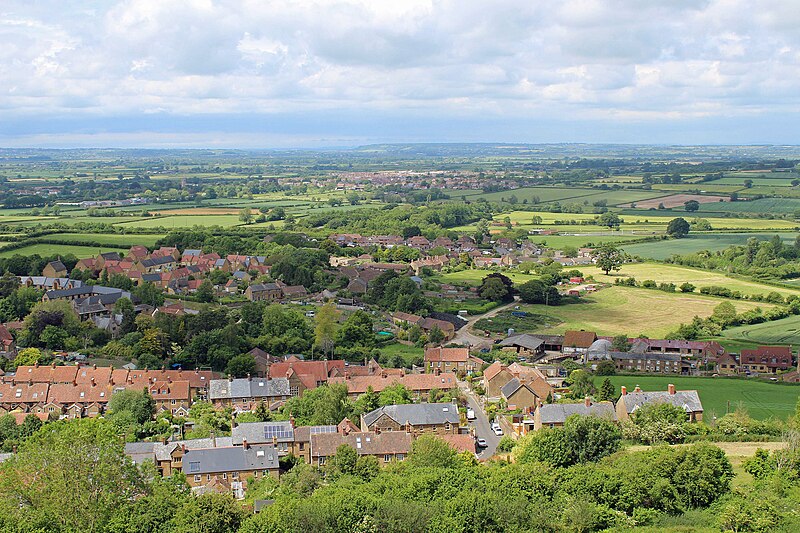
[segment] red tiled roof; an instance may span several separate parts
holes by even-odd
[[[595,332],[585,331],[576,331],[566,331],[564,337],[563,346],[568,347],[585,348],[589,348],[596,339],[596,335]]]
[[[346,384],[350,393],[355,394],[363,394],[370,386],[376,392],[380,392],[387,387],[399,383],[413,391],[427,392],[435,388],[443,390],[448,390],[457,386],[455,373],[442,373],[440,374],[428,374],[382,375],[342,377],[330,378],[327,383],[342,383]]]
[[[437,347],[435,348],[430,348],[425,350],[424,359],[425,362],[466,362],[469,357],[469,348],[447,348]]]

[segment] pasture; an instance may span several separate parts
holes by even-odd
[[[709,233],[707,234],[691,234],[684,238],[633,244],[626,244],[620,245],[628,254],[650,259],[663,260],[673,255],[681,255],[694,253],[705,250],[712,251],[719,251],[734,245],[744,245],[749,238],[756,238],[760,240],[766,240],[775,235],[770,233],[721,233],[717,234]],[[778,234],[785,242],[793,241],[797,234],[793,233],[780,233]]]
[[[549,323],[557,322],[559,324],[537,332],[544,333],[562,334],[567,330],[581,330],[594,331],[599,335],[614,335],[625,334],[631,336],[645,335],[652,338],[661,338],[678,327],[680,323],[689,323],[695,315],[702,317],[710,316],[714,309],[722,300],[697,294],[668,293],[660,291],[635,288],[612,286],[581,297],[578,302],[556,306],[534,305],[523,305],[523,309],[541,315],[554,318]],[[739,313],[757,307],[757,303],[745,301],[731,301]],[[762,308],[771,307],[767,304],[760,304]]]
[[[152,248],[161,235],[151,234],[110,234],[88,233],[64,233],[47,235],[43,238],[49,241],[76,242],[94,241],[106,246],[131,247],[129,246],[140,245]]]
[[[609,377],[618,394],[622,384],[631,392],[637,384],[645,391],[666,391],[669,383],[675,384],[677,390],[697,390],[704,408],[704,420],[711,421],[714,416],[721,417],[729,410],[734,411],[741,404],[753,418],[764,419],[770,418],[785,419],[794,414],[797,400],[800,395],[800,385],[788,385],[771,383],[755,380],[677,376],[640,376],[622,375]],[[596,386],[605,378],[595,378]]]
[[[800,211],[800,199],[794,198],[763,198],[758,200],[730,202],[701,205],[698,213],[714,212],[737,213],[758,213],[791,214]]]
[[[457,272],[444,273],[437,276],[443,283],[458,284],[465,284],[473,286],[479,286],[484,277],[494,272],[494,271],[486,269],[470,269]],[[538,279],[538,276],[514,271],[502,271],[501,273],[509,278],[516,284],[524,283],[533,279]]]
[[[689,194],[675,194],[636,202],[636,207],[643,209],[656,208],[661,204],[666,208],[683,207],[685,203],[692,200],[702,204],[704,203],[723,202],[728,200],[728,197],[690,194]],[[631,203],[626,206],[630,207]]]
[[[154,217],[141,219],[130,222],[118,223],[119,226],[143,228],[154,228],[163,227],[167,229],[176,229],[189,228],[195,226],[209,227],[213,226],[230,227],[243,224],[237,215],[175,215],[177,216]]]
[[[740,326],[724,330],[722,336],[729,339],[748,342],[765,345],[776,344],[787,344],[796,345],[800,344],[800,316],[791,316],[784,319],[757,324]]]
[[[0,257],[10,257],[18,254],[26,256],[37,254],[43,257],[58,255],[65,256],[71,254],[79,258],[91,257],[103,252],[123,252],[128,248],[103,246],[99,247],[78,246],[57,244],[47,244],[39,243],[11,250],[0,250]]]
[[[755,294],[761,294],[765,295],[771,292],[776,292],[784,296],[793,295],[800,296],[800,290],[772,286],[750,281],[729,277],[721,273],[673,265],[654,263],[632,263],[623,265],[621,270],[607,275],[595,266],[581,267],[580,270],[587,276],[593,276],[595,280],[607,283],[613,283],[615,278],[634,277],[637,281],[652,280],[661,283],[673,283],[679,286],[686,282],[694,284],[698,289],[708,286],[722,286],[748,295]]]

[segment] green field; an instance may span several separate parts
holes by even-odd
[[[711,233],[707,234],[691,234],[684,238],[625,245],[622,246],[628,254],[650,259],[663,260],[675,254],[681,255],[694,253],[705,250],[712,251],[719,251],[734,245],[744,245],[749,238],[756,238],[760,240],[769,240],[774,234],[768,233],[722,233],[716,234]],[[796,233],[778,233],[780,237],[787,242],[793,241],[797,235]]]
[[[695,315],[702,317],[710,316],[714,308],[723,300],[696,294],[667,293],[655,290],[613,286],[581,297],[578,303],[565,304],[557,306],[529,305],[520,306],[524,310],[548,317],[547,323],[559,322],[558,325],[537,332],[544,333],[562,334],[567,330],[583,330],[594,331],[599,335],[614,335],[625,334],[631,336],[645,335],[652,338],[662,338],[668,333],[676,329],[679,324],[690,322]],[[757,303],[744,301],[732,301],[739,313],[757,307]],[[771,306],[768,304],[759,304],[763,309]]]
[[[442,274],[438,276],[441,282],[453,284],[467,284],[476,286],[480,284],[483,278],[495,271],[484,269],[470,269],[462,271]],[[510,278],[515,284],[524,283],[533,279],[538,279],[539,276],[520,273],[512,271],[502,271],[502,274]]]
[[[137,220],[133,222],[126,222],[117,225],[128,227],[149,228],[164,227],[168,229],[178,229],[199,226],[208,227],[213,226],[230,227],[242,224],[237,215],[176,215],[174,216],[156,217]]]
[[[637,281],[652,280],[661,283],[673,283],[679,286],[685,282],[693,283],[699,289],[706,286],[722,286],[746,294],[761,294],[765,295],[771,292],[776,292],[784,296],[793,295],[800,295],[800,290],[778,287],[729,277],[721,273],[673,265],[654,263],[634,263],[622,265],[622,270],[606,275],[598,268],[594,266],[581,267],[580,270],[587,276],[592,275],[595,280],[612,284],[616,278],[633,276]]]
[[[728,401],[732,412],[740,404],[745,407],[750,415],[757,419],[776,418],[784,419],[793,415],[800,391],[800,386],[769,383],[761,381],[724,378],[710,378],[671,376],[643,376],[613,376],[609,378],[619,393],[619,387],[623,385],[630,391],[638,384],[644,391],[666,390],[668,384],[673,383],[678,390],[697,390],[704,407],[704,419],[709,422],[713,416],[722,417],[728,408]]]
[[[789,344],[796,345],[800,344],[800,316],[792,316],[780,320],[767,322],[759,324],[741,326],[724,330],[722,334],[724,337],[734,340],[746,341],[759,344]]]
[[[79,258],[90,257],[95,256],[100,253],[112,251],[121,252],[128,248],[103,246],[101,247],[94,247],[52,244],[35,244],[11,250],[0,251],[0,257],[10,257],[17,254],[27,256],[35,254],[45,257],[55,255],[65,255],[72,254]]]
[[[609,242],[618,243],[624,243],[625,241],[642,239],[642,235],[615,234],[609,234],[607,232],[595,234],[588,233],[579,235],[532,236],[528,239],[536,243],[543,243],[548,247],[556,249],[563,249],[568,246],[579,248],[584,247],[588,245],[595,246],[601,243]]]
[[[715,212],[738,213],[770,213],[779,214],[783,213],[790,214],[794,213],[800,210],[800,199],[790,198],[763,198],[758,200],[735,202],[728,202],[705,204],[701,204],[698,213]]]
[[[151,249],[162,235],[152,234],[130,234],[126,235],[120,234],[78,233],[64,233],[62,234],[53,234],[45,236],[45,239],[65,242],[84,241],[94,241],[106,246],[111,246],[128,247],[136,245],[146,246]]]

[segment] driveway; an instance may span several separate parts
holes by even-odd
[[[483,438],[487,441],[488,446],[484,449],[479,448],[478,459],[488,459],[494,455],[498,444],[501,438],[495,435],[491,428],[490,422],[484,411],[479,399],[469,388],[468,382],[459,382],[459,386],[466,396],[468,401],[469,407],[475,411],[476,419],[469,422],[470,426],[474,427],[476,437]]]
[[[454,337],[450,342],[468,345],[473,348],[477,348],[485,346],[490,347],[493,345],[493,339],[477,335],[472,333],[471,329],[478,320],[485,318],[490,318],[495,316],[499,313],[516,305],[518,305],[518,301],[515,301],[495,308],[484,314],[471,317],[464,326],[457,331]]]

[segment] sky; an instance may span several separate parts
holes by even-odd
[[[1,0],[0,5],[0,147],[235,147],[242,148],[341,147],[387,142],[571,142],[669,144],[800,144],[800,10],[796,0],[441,0]]]

